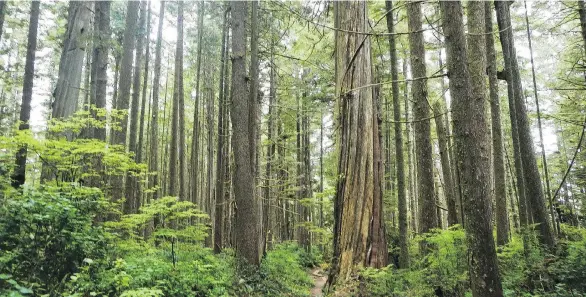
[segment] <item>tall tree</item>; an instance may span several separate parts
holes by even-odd
[[[137,143],[139,107],[141,80],[141,73],[142,67],[141,63],[143,54],[143,47],[146,34],[144,34],[146,21],[147,12],[146,1],[141,1],[140,8],[140,14],[137,34],[135,35],[137,39],[134,62],[134,68],[131,103],[128,148],[129,152],[136,153]],[[127,177],[125,193],[126,198],[124,206],[124,213],[133,213],[139,210],[140,202],[138,198],[138,184],[136,179],[129,173]],[[136,154],[133,160],[138,161]]]
[[[410,58],[412,73],[414,79],[412,83],[412,95],[414,103],[415,156],[416,160],[417,176],[419,231],[421,233],[426,233],[437,226],[437,222],[436,205],[434,193],[433,162],[430,129],[428,94],[427,85],[425,57],[425,51],[422,28],[421,2],[415,1],[410,1],[407,5],[409,36],[409,45],[411,52]]]
[[[200,184],[198,184],[198,180],[199,173],[198,166],[200,162],[199,159],[199,145],[200,134],[199,115],[199,111],[201,92],[200,86],[201,78],[201,64],[203,44],[202,40],[203,36],[203,31],[204,1],[200,1],[198,9],[198,28],[197,26],[198,33],[196,74],[195,99],[195,104],[193,122],[193,131],[191,154],[190,164],[191,170],[191,201],[195,203],[201,203],[198,196]]]
[[[450,89],[453,100],[452,104],[456,150],[462,179],[464,215],[469,254],[469,264],[472,292],[474,297],[487,296],[503,296],[499,273],[495,246],[492,233],[491,214],[490,206],[491,200],[491,181],[488,130],[485,109],[486,94],[485,89],[485,52],[484,2],[468,2],[468,53],[466,49],[466,42],[464,30],[462,5],[459,1],[440,2],[440,6],[444,32],[446,40]]]
[[[335,25],[338,30],[335,37],[336,53],[336,96],[339,101],[339,122],[340,126],[339,143],[338,178],[334,200],[334,253],[332,268],[328,282],[334,284],[346,282],[359,267],[370,266],[381,267],[387,264],[387,252],[384,234],[375,234],[385,229],[382,223],[382,209],[373,209],[376,200],[382,199],[382,182],[379,175],[383,169],[380,163],[382,155],[379,139],[378,119],[376,115],[376,103],[371,86],[372,80],[372,69],[369,36],[352,32],[368,32],[368,12],[366,2],[357,1],[335,2]],[[377,213],[379,217],[372,216]]]
[[[90,30],[90,11],[91,13],[90,1],[70,1],[68,12],[68,22],[63,44],[63,49],[60,60],[58,80],[53,94],[54,98],[52,114],[52,118],[65,118],[70,116],[77,111],[79,98],[80,87],[82,75],[81,75],[84,57],[86,53],[87,41],[87,34]]]
[[[392,93],[393,105],[393,114],[395,138],[395,155],[397,186],[398,214],[399,218],[399,246],[400,250],[399,265],[402,268],[407,268],[409,264],[407,211],[407,201],[405,185],[405,180],[403,146],[403,137],[401,123],[401,109],[398,79],[397,52],[396,45],[396,36],[392,35],[395,31],[393,8],[393,1],[385,1],[387,12],[386,16],[388,32],[390,33],[389,38],[389,48],[391,64]]]
[[[509,237],[509,222],[507,204],[504,155],[503,138],[501,124],[500,100],[498,93],[498,86],[496,62],[496,55],[493,32],[493,16],[490,2],[485,2],[485,21],[486,43],[486,54],[487,72],[489,80],[489,94],[492,132],[493,168],[494,192],[496,208],[497,244],[502,245],[508,243]]]
[[[139,124],[138,138],[137,149],[137,156],[136,158],[138,162],[143,162],[143,145],[144,141],[145,121],[145,113],[147,102],[147,90],[150,56],[150,44],[151,22],[151,3],[149,0],[148,5],[148,16],[146,22],[147,29],[146,27],[145,39],[146,43],[144,70],[142,96],[140,107]]]
[[[31,5],[28,32],[26,57],[21,106],[19,120],[20,121],[19,130],[28,130],[30,126],[29,123],[31,111],[31,105],[33,89],[33,84],[35,68],[35,57],[37,42],[37,33],[40,9],[40,1],[32,1]],[[26,172],[27,146],[23,146],[18,149],[16,156],[16,166],[13,173],[11,184],[15,189],[25,184]]]
[[[452,168],[453,164],[449,154],[450,147],[448,143],[448,134],[444,115],[446,114],[444,104],[438,100],[433,103],[433,108],[438,139],[439,150],[442,173],[444,188],[444,195],[446,198],[448,209],[448,227],[458,223],[457,209],[452,176]]]
[[[519,145],[519,152],[521,159],[527,201],[534,223],[538,224],[540,243],[550,248],[555,247],[555,238],[550,226],[549,217],[546,210],[545,200],[538,168],[534,152],[533,141],[523,93],[513,36],[512,32],[509,2],[494,1],[497,9],[497,22],[498,20],[501,43],[505,60],[505,66],[507,73],[508,83],[513,83],[514,105],[514,111],[516,119]]]
[[[107,73],[110,42],[110,11],[111,1],[95,1],[94,30],[94,47],[92,55],[92,67],[91,80],[90,103],[101,109],[106,108],[106,101],[108,78]],[[99,140],[106,141],[106,133],[105,128],[97,128],[92,131],[91,136]],[[105,117],[98,117],[94,110],[92,111],[93,117],[103,121]]]
[[[228,9],[225,9],[223,16],[222,29],[221,55],[219,85],[219,93],[218,100],[219,100],[217,144],[216,171],[215,203],[214,230],[214,252],[219,253],[224,245],[224,215],[226,202],[225,197],[225,184],[226,168],[225,163],[229,162],[226,145],[227,133],[227,112],[228,108],[226,102],[226,87],[225,83],[227,58],[227,19]]]
[[[159,164],[159,145],[158,143],[159,139],[158,132],[159,92],[160,85],[161,65],[162,38],[164,21],[165,1],[161,1],[160,4],[159,18],[157,38],[155,52],[154,76],[152,90],[151,116],[150,137],[150,148],[149,152],[150,156],[149,161],[149,171],[154,172],[150,182],[150,187],[155,189],[153,196],[154,200],[160,196],[160,191],[158,187],[158,181],[160,177],[159,172],[160,169]]]
[[[6,3],[7,5],[8,1],[0,1],[0,41],[3,30],[3,26],[5,18],[7,8]]]
[[[254,137],[252,133],[256,122],[249,116],[252,109],[247,83],[248,77],[246,69],[246,22],[248,11],[248,3],[241,1],[231,1],[232,57],[232,67],[231,110],[230,114],[232,125],[232,142],[234,157],[233,184],[236,203],[236,220],[234,226],[236,250],[236,254],[240,263],[256,266],[260,265],[260,223],[259,205],[255,194],[254,157]]]

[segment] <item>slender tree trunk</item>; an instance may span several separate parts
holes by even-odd
[[[335,2],[335,25],[342,30],[336,32],[336,94],[339,99],[339,128],[340,156],[338,162],[338,177],[334,206],[334,254],[332,268],[328,282],[332,284],[345,283],[362,266],[384,267],[387,263],[387,253],[382,210],[379,204],[382,198],[382,151],[380,144],[377,111],[377,103],[371,88],[356,88],[372,84],[372,71],[370,47],[370,37],[350,32],[366,32],[368,28],[368,12],[366,2],[356,1],[348,2]]]
[[[225,122],[227,119],[227,110],[225,86],[227,55],[226,47],[227,43],[227,18],[228,10],[226,9],[223,16],[222,31],[221,56],[220,66],[219,89],[219,98],[218,127],[217,146],[216,169],[215,205],[214,228],[214,252],[219,253],[224,246],[224,211],[227,201],[225,197],[226,168],[225,163],[230,161],[227,152],[226,144],[227,132],[225,128]]]
[[[165,2],[161,1],[160,5],[158,29],[155,53],[154,78],[152,89],[153,97],[152,95],[151,112],[150,140],[149,161],[149,171],[154,173],[150,181],[150,188],[154,188],[153,199],[159,198],[161,193],[158,181],[160,177],[159,154],[158,116],[159,110],[159,91],[160,85],[162,40],[165,6]]]
[[[7,9],[6,3],[7,5],[8,1],[0,1],[0,40],[1,42],[1,37],[3,30],[3,26]]]
[[[192,202],[197,203],[201,202],[198,196],[200,184],[198,182],[199,172],[198,168],[199,162],[199,138],[200,136],[199,115],[200,95],[201,91],[200,87],[201,77],[201,68],[202,50],[203,46],[202,41],[204,27],[203,29],[204,3],[206,2],[200,1],[198,9],[198,33],[196,73],[197,76],[195,90],[196,90],[195,97],[195,103],[193,123],[193,133],[190,165],[191,171],[191,192],[190,194]]]
[[[496,53],[494,44],[492,14],[490,2],[485,2],[485,22],[486,42],[487,72],[489,80],[489,97],[491,109],[493,160],[494,193],[496,204],[497,245],[504,245],[508,243],[509,235],[509,224],[507,207],[506,186],[504,157],[503,150],[503,137],[501,128],[500,109],[500,101],[498,93],[498,86],[496,62]]]
[[[455,144],[462,178],[464,213],[469,254],[469,268],[473,296],[503,296],[492,230],[490,205],[491,197],[491,183],[488,129],[485,110],[485,70],[485,51],[484,2],[468,2],[468,54],[466,48],[462,7],[460,1],[440,2],[447,52],[450,89],[453,99],[452,108],[454,119]]]
[[[446,198],[448,209],[448,226],[458,224],[458,216],[457,212],[455,194],[452,178],[452,161],[449,157],[449,145],[447,139],[448,137],[444,117],[446,110],[442,103],[439,101],[434,101],[433,106],[436,127],[436,131],[438,135],[439,152],[442,171],[442,175],[444,184],[443,191]]]
[[[268,105],[267,140],[269,144],[267,148],[267,160],[265,170],[265,174],[264,193],[263,197],[265,202],[265,206],[263,212],[263,228],[264,232],[263,236],[267,244],[267,248],[270,249],[274,245],[276,237],[275,234],[275,219],[274,214],[276,209],[275,200],[273,196],[272,185],[273,170],[272,166],[274,161],[274,157],[276,149],[276,143],[274,135],[276,88],[276,76],[274,56],[274,49],[275,45],[273,40],[271,40],[270,70],[269,101]]]
[[[392,93],[393,103],[393,113],[395,141],[395,162],[397,182],[398,215],[399,217],[399,246],[400,250],[399,263],[400,268],[405,268],[409,267],[408,235],[407,210],[407,201],[405,185],[405,174],[404,170],[405,166],[403,151],[403,138],[401,124],[401,109],[398,79],[397,52],[396,47],[396,37],[393,35],[389,35],[389,48],[391,64]],[[387,18],[386,16],[388,32],[392,34],[395,32],[394,25],[393,2],[386,0]]]
[[[131,99],[129,136],[128,147],[129,152],[134,153],[136,152],[138,125],[139,105],[141,81],[141,68],[142,54],[144,42],[143,34],[140,33],[135,35],[137,38],[134,67],[132,96]],[[124,214],[136,213],[140,207],[138,183],[135,177],[128,173],[126,178],[125,193],[126,200],[124,206]],[[140,4],[140,14],[138,28],[139,32],[144,32],[146,21],[146,1],[142,1]],[[135,155],[133,160],[139,161]]]
[[[151,22],[151,3],[149,0],[148,5],[148,14],[146,22],[146,29],[145,58],[144,71],[143,82],[142,97],[140,107],[139,123],[138,142],[136,150],[137,150],[137,162],[143,162],[143,148],[145,132],[145,113],[147,103],[148,77],[149,72],[150,52],[150,44]]]
[[[63,45],[63,51],[60,59],[58,80],[53,94],[54,100],[52,104],[52,118],[67,118],[74,114],[78,109],[78,105],[83,63],[88,38],[86,33],[90,31],[90,13],[91,9],[89,6],[91,2],[87,1],[70,1],[69,8],[68,23]],[[67,135],[70,140],[73,135]]]
[[[37,33],[40,9],[40,1],[32,1],[31,5],[29,25],[28,29],[27,46],[25,66],[25,71],[23,81],[23,86],[21,106],[19,119],[21,122],[19,126],[19,130],[28,130],[30,126],[29,123],[31,111],[31,105],[33,90],[33,86],[35,67],[35,57],[37,42]],[[16,166],[13,173],[11,184],[15,189],[25,184],[26,170],[27,147],[25,146],[20,147],[16,155]]]
[[[183,56],[184,52],[183,50],[184,30],[183,26],[184,12],[184,0],[178,2],[177,34],[177,46],[176,61],[179,61],[178,66],[176,62],[176,69],[178,75],[174,78],[177,82],[178,104],[178,124],[178,151],[177,149],[179,166],[179,183],[178,192],[181,200],[189,200],[187,193],[186,183],[185,179],[186,179],[185,134],[184,90],[183,73]]]
[[[419,233],[426,233],[437,226],[437,215],[435,210],[436,206],[434,194],[432,148],[431,143],[428,95],[427,86],[425,58],[425,49],[423,40],[422,25],[421,2],[409,2],[407,5],[408,19],[409,35],[409,43],[411,51],[411,64],[413,77],[419,79],[412,81],[412,90],[414,105],[414,109],[416,158],[419,219]]]
[[[412,119],[410,115],[410,108],[411,110],[410,101],[408,96],[408,92],[409,86],[408,81],[405,81],[404,94],[403,93],[405,109],[406,133],[405,133],[407,141],[406,145],[407,149],[408,184],[409,190],[409,210],[411,215],[410,228],[413,234],[417,234],[417,219],[416,202],[415,179],[413,167],[414,167],[413,146],[411,129],[412,123],[411,124]],[[406,57],[403,61],[403,68],[402,70],[404,78],[407,79],[407,62]],[[408,56],[405,52],[403,56]]]
[[[499,25],[501,38],[507,73],[507,77],[513,82],[514,88],[514,111],[517,123],[519,147],[519,153],[521,157],[527,199],[532,215],[534,222],[538,224],[539,232],[539,242],[549,248],[555,247],[555,240],[554,235],[551,230],[540,177],[535,157],[531,132],[522,90],[522,86],[521,82],[512,32],[509,7],[509,3],[494,1],[497,8],[497,18]]]
[[[235,166],[233,174],[234,191],[236,202],[236,220],[235,225],[236,254],[241,264],[260,266],[260,246],[259,237],[260,233],[259,206],[255,193],[254,157],[255,147],[254,143],[255,139],[253,134],[255,121],[251,114],[255,98],[251,100],[247,84],[246,57],[246,36],[247,2],[231,1],[232,29],[232,100],[231,104],[232,136],[232,144],[234,152]]]

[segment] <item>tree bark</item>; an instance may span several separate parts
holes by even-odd
[[[1,42],[1,37],[3,30],[3,26],[7,9],[6,3],[7,5],[8,1],[0,1],[0,40]]]
[[[456,150],[462,179],[464,215],[469,255],[469,264],[472,292],[474,297],[487,296],[503,296],[492,230],[490,205],[491,197],[491,183],[488,130],[485,109],[485,70],[485,51],[484,2],[468,2],[468,54],[466,48],[462,7],[460,1],[440,2],[441,12],[446,43],[450,88],[453,100],[452,107]]]
[[[380,146],[377,111],[377,104],[373,95],[373,88],[364,87],[372,84],[372,69],[369,36],[350,32],[368,32],[368,12],[366,2],[357,1],[335,2],[335,12],[336,26],[342,30],[336,32],[336,94],[339,99],[339,130],[340,156],[338,162],[338,177],[334,205],[334,251],[332,267],[328,281],[330,285],[345,283],[361,267],[368,266],[381,267],[387,264],[387,253],[382,210],[379,204],[382,198],[382,151]]]
[[[96,108],[102,109],[106,109],[106,102],[108,79],[107,75],[110,34],[110,11],[111,1],[95,1],[94,37],[94,47],[92,61],[92,80],[91,87],[94,89],[90,91],[90,103],[95,105]],[[94,128],[92,134],[93,138],[106,142],[106,132],[104,127]],[[93,110],[92,114],[94,118],[102,121],[106,120],[104,116],[98,116]]]
[[[555,239],[550,226],[549,219],[546,209],[541,181],[535,157],[532,137],[523,94],[523,90],[521,82],[512,32],[509,6],[508,2],[495,1],[500,32],[507,73],[507,78],[510,78],[513,83],[514,103],[514,109],[518,131],[519,151],[521,158],[528,208],[531,212],[534,223],[538,224],[539,232],[539,242],[549,248],[555,247]]]
[[[409,40],[412,74],[414,78],[422,78],[412,81],[412,94],[414,103],[415,139],[415,150],[416,158],[419,219],[419,233],[427,233],[432,229],[437,227],[437,221],[436,206],[434,194],[432,148],[431,143],[428,96],[425,59],[425,50],[422,29],[422,25],[421,2],[409,2],[407,5],[408,21],[409,35]]]
[[[53,94],[54,98],[52,105],[52,118],[67,118],[74,114],[78,109],[78,105],[83,63],[87,41],[87,33],[90,29],[90,13],[91,9],[89,6],[91,2],[87,1],[71,1],[69,10],[67,30],[65,35],[59,67],[59,73],[57,83]],[[68,134],[68,138],[73,137]]]
[[[445,123],[444,116],[446,109],[440,101],[434,101],[433,107],[436,127],[436,131],[438,135],[439,152],[444,186],[444,195],[446,198],[448,209],[448,226],[452,226],[458,223],[458,218],[454,187],[452,177],[452,165],[453,160],[450,160],[449,151],[449,145],[447,140],[448,136]]]
[[[389,35],[389,49],[391,65],[392,92],[393,106],[394,131],[395,135],[395,162],[397,182],[397,192],[399,224],[399,249],[400,247],[399,264],[400,268],[405,268],[409,267],[409,257],[408,244],[407,201],[405,185],[405,174],[404,169],[405,167],[403,149],[403,138],[401,124],[401,109],[398,79],[397,55],[395,35]],[[392,34],[395,32],[394,26],[393,1],[386,0],[386,7],[387,13],[386,17],[388,32]]]
[[[259,205],[255,195],[254,156],[255,147],[253,134],[255,123],[250,114],[252,109],[252,102],[247,85],[246,56],[246,23],[248,2],[230,1],[232,20],[231,24],[232,32],[232,94],[231,111],[232,129],[232,144],[234,152],[234,164],[233,181],[236,204],[235,240],[237,257],[241,264],[256,266],[260,266],[260,245],[259,238],[260,232]]]
[[[150,52],[150,44],[151,22],[151,3],[149,0],[148,5],[148,14],[146,22],[145,53],[144,73],[143,80],[142,97],[140,107],[139,124],[138,141],[136,151],[137,149],[137,156],[136,158],[137,162],[143,162],[143,147],[144,141],[145,127],[145,112],[147,103],[148,77],[149,72]]]
[[[489,82],[489,95],[491,116],[493,163],[494,192],[496,208],[497,242],[498,245],[504,245],[508,243],[509,239],[509,222],[507,204],[505,167],[503,149],[503,138],[501,126],[500,111],[500,101],[498,93],[498,84],[496,62],[496,53],[494,43],[492,13],[490,2],[485,2],[485,19],[487,71]]]
[[[28,130],[30,126],[29,123],[31,111],[31,105],[33,90],[33,86],[35,67],[35,56],[37,44],[37,33],[40,9],[40,1],[32,1],[31,4],[30,17],[28,29],[27,46],[25,66],[25,71],[23,79],[23,86],[21,106],[19,119],[20,121],[19,130]],[[26,177],[27,146],[23,146],[18,149],[16,156],[16,166],[13,173],[11,185],[15,188],[19,188],[20,186],[24,185]]]
[[[198,36],[196,72],[195,103],[193,122],[193,133],[190,165],[191,169],[191,192],[190,194],[192,202],[197,203],[201,202],[198,195],[198,191],[200,186],[198,183],[199,171],[198,173],[199,157],[199,139],[200,135],[199,116],[200,96],[201,68],[202,50],[203,46],[202,42],[203,32],[204,1],[199,2],[198,13]]]

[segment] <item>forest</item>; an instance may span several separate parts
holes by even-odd
[[[241,297],[279,296],[300,297],[412,297],[586,296],[586,98],[586,1],[448,1],[428,0],[372,1],[283,0],[217,1],[0,0],[0,174],[0,296],[13,297]]]

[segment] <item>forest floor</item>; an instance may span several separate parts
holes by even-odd
[[[310,277],[313,279],[314,283],[314,287],[310,290],[311,297],[322,297],[323,295],[322,290],[324,287],[327,281],[327,275],[318,267],[316,267],[309,271]]]

